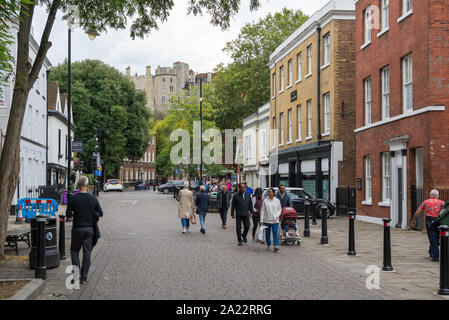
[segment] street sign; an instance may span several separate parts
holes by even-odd
[[[72,152],[80,153],[83,152],[83,141],[72,141]]]
[[[102,171],[100,170],[96,170],[95,172],[95,176],[99,176],[99,178],[102,174]]]

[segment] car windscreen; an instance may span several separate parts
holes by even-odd
[[[118,184],[121,182],[119,180],[115,179],[111,180],[109,180],[109,183],[112,184]]]
[[[310,196],[303,190],[286,190],[287,194],[289,194],[292,200],[295,199],[299,199],[310,198]]]

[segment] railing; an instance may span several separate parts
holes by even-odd
[[[39,198],[39,186],[35,185],[33,186],[27,186],[25,189],[25,196],[22,198]]]
[[[437,190],[439,191],[440,199],[446,202],[447,201],[449,201],[449,190],[447,189],[442,189],[444,190],[438,189]]]
[[[419,188],[415,186],[411,186],[412,215],[412,219],[417,210],[420,206],[424,199],[423,198],[423,188]],[[424,215],[422,212],[418,217],[415,229],[419,230],[420,232],[423,228],[424,224]]]

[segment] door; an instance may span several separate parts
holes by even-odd
[[[394,227],[399,228],[403,227],[402,226],[403,205],[403,171],[402,167],[397,169],[398,185],[397,193],[398,197],[398,212],[397,210],[398,216],[398,221],[396,226]]]

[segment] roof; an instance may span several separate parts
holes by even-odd
[[[61,111],[64,115],[65,112],[65,110],[67,95],[65,93],[61,93],[60,95],[61,107]]]
[[[57,96],[59,92],[59,83],[57,82],[49,82],[48,85],[48,109],[56,111]]]

